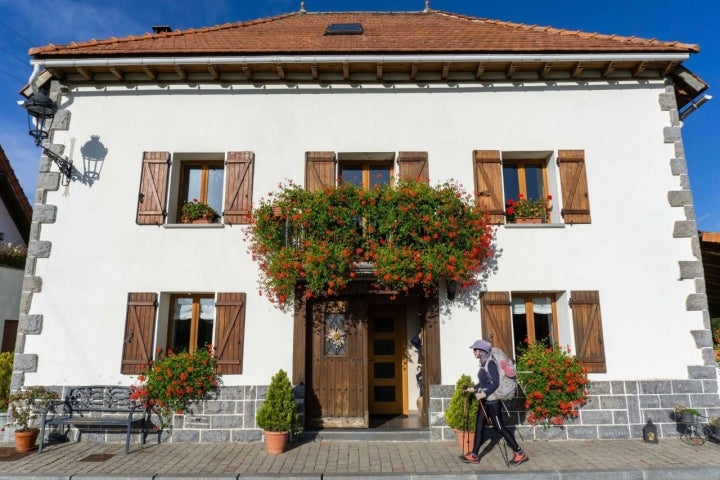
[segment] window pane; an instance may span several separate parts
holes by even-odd
[[[359,187],[363,186],[363,171],[362,167],[343,167],[341,171],[341,178],[343,182],[349,183]]]
[[[518,347],[522,346],[528,337],[525,307],[524,298],[513,298],[511,310],[512,312],[513,332],[515,351],[516,349],[516,355]]]
[[[533,299],[533,316],[536,341],[539,341],[549,339],[551,345],[554,342],[553,335],[551,305],[550,297],[538,297]]]
[[[394,402],[396,397],[395,393],[395,387],[391,386],[375,386],[373,390],[375,402]]]
[[[209,176],[207,192],[207,203],[219,213],[222,211],[224,176],[224,168],[221,166],[214,166],[209,168]]]
[[[201,188],[202,170],[200,166],[188,166],[184,169],[183,188],[183,192],[181,200],[183,203],[187,202],[191,202],[194,200],[201,200]]]
[[[378,186],[390,185],[390,170],[387,167],[383,168],[370,168],[370,189]]]
[[[537,165],[528,165],[525,169],[526,178],[527,186],[526,184],[527,198],[530,200],[537,200],[545,197],[543,182],[542,168]]]
[[[190,335],[190,329],[192,313],[192,298],[176,298],[173,305],[173,323],[172,328],[173,334],[170,346],[173,350],[185,350],[189,349]]]
[[[505,200],[511,199],[516,201],[520,192],[519,188],[518,165],[507,165],[503,167],[503,183]]]
[[[213,336],[213,323],[215,316],[215,310],[214,299],[210,298],[202,298],[200,301],[200,316],[198,328],[197,345],[198,348],[203,347],[207,344],[212,344]]]

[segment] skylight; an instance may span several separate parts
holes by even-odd
[[[359,35],[363,34],[364,30],[360,23],[334,23],[329,25],[326,29],[325,35]]]

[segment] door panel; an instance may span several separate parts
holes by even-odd
[[[401,307],[370,307],[368,314],[368,361],[369,365],[368,378],[369,408],[370,414],[407,414],[407,360],[404,354],[405,346],[405,309]]]
[[[366,322],[365,318],[366,310],[364,304],[360,299],[350,297],[342,299],[327,300],[314,302],[310,307],[311,318],[307,323],[309,329],[308,334],[310,359],[308,376],[309,382],[306,396],[308,424],[315,427],[364,428],[369,425],[367,402]]]

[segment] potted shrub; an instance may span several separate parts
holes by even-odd
[[[49,390],[42,386],[30,386],[10,395],[9,408],[9,421],[8,425],[14,427],[14,432],[16,445],[16,449],[21,452],[29,451],[34,449],[37,438],[40,429],[35,425],[35,419],[39,417],[48,403],[58,398],[57,393]]]
[[[287,446],[288,437],[291,432],[296,433],[300,431],[301,426],[293,389],[286,372],[281,368],[272,378],[263,402],[256,413],[256,424],[263,430],[268,453],[275,454],[284,452]]]
[[[551,207],[552,195],[547,195],[547,197],[534,200],[530,200],[524,197],[521,193],[516,200],[508,199],[505,206],[507,220],[512,223],[545,223],[547,214]]]
[[[211,206],[206,203],[200,202],[196,199],[193,199],[193,201],[184,203],[181,208],[181,223],[214,223],[219,219],[220,215]]]
[[[11,352],[2,352],[0,355],[0,431],[3,431],[7,421],[7,415],[10,393],[10,388],[14,354]]]
[[[674,404],[673,409],[677,419],[682,423],[688,424],[692,424],[696,422],[696,417],[700,415],[700,413],[697,409],[689,407],[682,403],[679,402]]]
[[[464,374],[456,381],[456,386],[445,414],[446,424],[455,431],[457,440],[463,454],[471,451],[474,441],[474,434],[477,411],[479,407],[475,398],[465,394],[465,388],[474,387],[475,384],[470,376]]]

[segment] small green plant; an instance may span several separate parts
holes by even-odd
[[[141,401],[156,409],[162,416],[167,417],[175,413],[183,412],[188,409],[191,403],[207,398],[208,394],[217,388],[219,381],[216,371],[216,362],[211,344],[203,348],[198,348],[193,354],[186,351],[177,353],[169,350],[164,355],[159,350],[159,356],[144,374],[138,376],[139,385],[131,385],[131,399]]]
[[[527,419],[530,424],[555,425],[563,425],[567,419],[579,416],[579,407],[587,402],[589,381],[586,371],[575,356],[571,356],[569,346],[566,350],[555,344],[551,347],[542,342],[532,342],[520,350],[517,364],[518,380],[526,396],[525,408],[529,410]]]
[[[673,411],[678,415],[693,415],[697,416],[700,415],[699,410],[687,406],[680,402],[678,402],[673,405]]]
[[[506,216],[509,221],[513,221],[519,218],[529,218],[538,217],[545,218],[550,207],[550,202],[552,199],[552,195],[547,195],[547,197],[534,200],[530,200],[524,197],[524,195],[520,194],[517,200],[509,199],[506,202]]]
[[[0,266],[2,266],[19,269],[24,269],[27,255],[27,248],[19,245],[14,245],[10,242],[5,244],[0,244]]]
[[[198,219],[207,218],[210,222],[214,222],[218,220],[220,216],[211,206],[196,199],[193,199],[193,201],[184,203],[181,209],[181,220],[184,222],[191,222]]]
[[[0,355],[0,412],[4,412],[7,411],[10,398],[10,389],[12,372],[14,355],[13,352],[2,352]]]
[[[42,386],[30,386],[10,395],[8,425],[14,427],[16,431],[27,431],[36,428],[33,421],[40,416],[44,408],[52,401],[58,398],[57,393],[49,390]]]
[[[296,433],[300,431],[301,426],[295,398],[291,384],[286,372],[281,368],[272,378],[263,402],[259,408],[256,415],[256,423],[261,429],[271,432],[289,432]]]
[[[478,403],[474,397],[470,397],[465,392],[465,388],[474,387],[474,383],[469,375],[464,374],[456,381],[456,386],[445,414],[446,423],[451,429],[462,431],[474,431],[475,424],[478,407]]]

